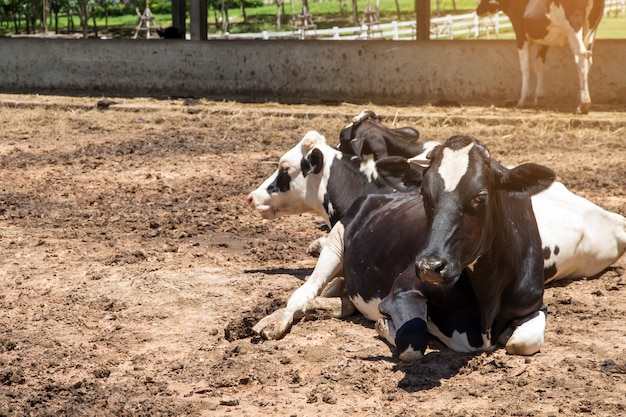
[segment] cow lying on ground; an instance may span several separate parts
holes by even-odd
[[[588,76],[592,61],[592,49],[596,31],[603,15],[604,0],[579,0],[575,1],[555,0],[481,0],[477,7],[478,16],[494,13],[501,10],[510,18],[516,38],[522,75],[522,87],[518,106],[523,107],[529,94],[530,72],[530,47],[533,42],[539,44],[538,55],[534,62],[536,75],[535,106],[544,98],[544,78],[543,73],[548,46],[563,46],[568,44],[574,56],[579,76],[579,103],[576,111],[587,115],[591,102],[588,85]]]
[[[377,160],[392,155],[402,156],[409,158],[426,152],[439,143],[435,142],[418,142],[419,132],[412,127],[390,128],[381,123],[379,115],[369,110],[364,110],[352,120],[352,122],[342,129],[339,136],[340,141],[338,148],[343,154],[358,156],[362,159],[372,159]]]
[[[343,274],[349,299],[364,316],[375,321],[381,336],[397,346],[401,360],[411,360],[420,357],[425,350],[427,311],[429,330],[454,350],[471,351],[490,349],[509,327],[514,327],[506,345],[509,352],[519,354],[533,354],[542,346],[545,315],[542,311],[543,279],[541,246],[529,199],[531,194],[548,187],[554,177],[552,170],[533,164],[527,164],[508,170],[490,158],[486,150],[471,137],[457,136],[435,149],[430,167],[425,173],[422,196],[416,193],[404,194],[370,195],[360,198],[332,229],[327,243],[309,280],[290,297],[286,307],[261,320],[253,329],[268,338],[277,338],[285,333],[295,318],[304,314],[324,287],[333,277]],[[417,279],[416,266],[420,271],[421,279]]]
[[[298,144],[280,158],[279,169],[246,197],[248,204],[266,219],[273,219],[284,215],[314,212],[322,216],[329,226],[336,224],[359,196],[375,193],[388,193],[400,188],[404,191],[419,190],[423,169],[413,163],[411,169],[402,171],[402,178],[392,184],[380,177],[379,171],[371,161],[362,161],[354,157],[346,155],[327,145],[324,137],[316,132],[308,132]],[[618,214],[609,212],[581,197],[574,195],[563,184],[554,182],[547,190],[532,197],[533,209],[539,228],[545,261],[545,282],[568,278],[589,277],[600,273],[619,258],[626,249],[626,219]]]
[[[590,277],[600,273],[619,258],[626,250],[626,220],[623,216],[605,210],[587,200],[572,193],[561,183],[556,182],[547,190],[531,198],[542,241],[545,264],[544,270],[546,283],[564,278]],[[414,155],[405,145],[405,140],[392,135],[387,135],[383,138],[386,126],[380,122],[381,117],[369,110],[363,110],[341,133],[340,144],[359,142],[355,135],[367,135],[368,142],[379,144],[373,158],[378,161],[377,155],[394,156],[421,159],[437,142],[427,142],[424,146],[413,148]],[[391,184],[394,189],[405,191],[414,189],[421,184],[407,184],[408,175],[404,174],[402,180]],[[365,159],[371,155],[355,154]]]

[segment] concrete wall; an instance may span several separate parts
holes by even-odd
[[[72,40],[54,39],[0,38],[0,92],[79,94],[111,96],[187,96],[252,100],[276,100],[286,102],[369,102],[383,104],[417,104],[452,101],[464,104],[501,104],[517,100],[520,89],[520,71],[514,41],[365,41],[285,40],[268,41],[224,40],[203,42],[170,40]],[[590,91],[593,103],[626,104],[626,40],[599,40],[594,49],[594,62],[590,77]],[[569,48],[551,48],[546,67],[547,94],[552,102],[577,105],[578,81]]]

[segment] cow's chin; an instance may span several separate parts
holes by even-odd
[[[273,206],[265,205],[259,205],[255,207],[263,219],[268,220],[272,220],[276,219],[276,211],[274,207]]]
[[[420,272],[416,267],[416,271],[420,279],[425,282],[432,285],[445,287],[446,286],[451,286],[457,281],[461,274],[453,274],[445,273],[445,271],[438,272],[431,270],[425,270]]]

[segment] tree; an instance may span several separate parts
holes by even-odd
[[[359,24],[358,13],[358,9],[357,0],[352,0],[353,19],[354,26]]]
[[[284,0],[275,0],[276,8],[277,6],[276,17],[276,29],[277,31],[281,31],[282,12],[284,4]]]
[[[98,32],[95,15],[95,10],[96,4],[95,0],[76,0],[76,10],[77,10],[81,26],[83,38],[87,38],[88,36],[89,29],[88,27],[90,18],[93,18],[94,32],[95,36],[98,37]]]
[[[120,4],[120,0],[100,0],[100,5],[103,9],[104,11],[105,23],[105,30],[109,31],[108,30],[108,26],[109,8],[112,7],[116,7]]]

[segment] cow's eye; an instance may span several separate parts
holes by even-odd
[[[486,190],[482,190],[472,198],[472,204],[474,207],[478,207],[483,205],[487,203],[488,197],[488,193]]]

